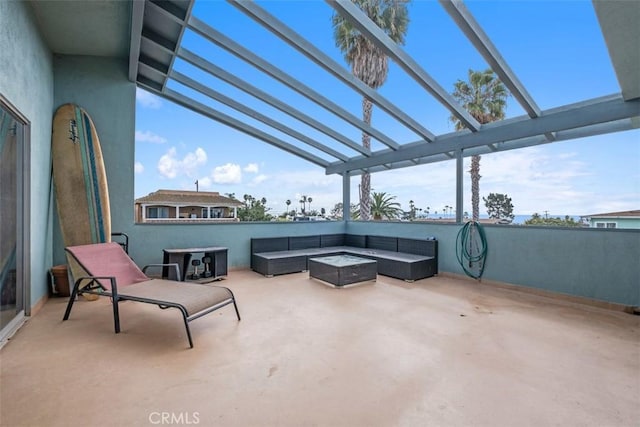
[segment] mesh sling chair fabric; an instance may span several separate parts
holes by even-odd
[[[232,303],[239,321],[240,316],[234,295],[229,288],[205,284],[148,278],[129,257],[118,243],[112,242],[68,247],[65,249],[88,275],[84,277],[76,278],[63,320],[68,320],[72,307],[77,296],[83,294],[91,294],[110,297],[112,301],[115,333],[120,333],[120,325],[118,305],[120,301],[127,300],[157,305],[160,309],[177,308],[182,314],[190,347],[194,347],[189,327],[189,322]]]

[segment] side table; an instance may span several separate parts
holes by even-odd
[[[209,268],[212,276],[198,279],[197,282],[208,282],[221,279],[228,274],[227,264],[228,260],[228,248],[224,247],[202,247],[200,248],[179,248],[163,249],[163,264],[176,263],[180,266],[180,276],[178,280],[182,281],[186,280],[190,262],[194,254],[203,254],[203,257],[210,257],[211,261]],[[169,274],[169,269],[165,267],[162,274],[162,278],[168,278]]]

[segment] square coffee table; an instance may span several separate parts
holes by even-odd
[[[348,255],[325,256],[327,257],[310,258],[308,261],[309,274],[311,278],[315,278],[333,285],[336,287],[342,287],[352,284],[367,281],[376,280],[377,270],[377,262],[374,260]]]

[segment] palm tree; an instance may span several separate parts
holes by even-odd
[[[351,66],[352,74],[373,89],[377,89],[383,85],[388,75],[388,58],[381,50],[364,36],[348,21],[338,13],[334,13],[332,20],[335,42],[344,55],[346,62]],[[352,0],[361,10],[397,44],[403,44],[409,21],[407,6],[408,0]],[[361,175],[360,198],[360,219],[369,221],[371,212],[370,199],[370,174],[366,172]],[[370,124],[373,106],[369,98],[363,97],[362,103],[363,119],[365,123]],[[362,144],[364,148],[370,149],[370,136],[362,132]]]
[[[374,220],[391,219],[396,219],[402,211],[398,202],[394,202],[395,196],[389,195],[385,192],[377,192],[373,191],[371,199],[371,213]]]
[[[253,198],[252,196],[248,194],[244,194],[243,198],[245,203],[245,207],[248,209],[253,203]]]
[[[290,213],[289,212],[289,207],[291,204],[291,200],[289,199],[287,199],[285,203],[286,203],[287,207],[286,210],[286,214]]]
[[[304,216],[306,213],[306,204],[307,200],[308,200],[306,195],[302,195],[300,200],[299,202],[301,203],[302,207],[302,215]]]
[[[506,101],[508,93],[506,88],[490,68],[484,71],[476,71],[469,69],[468,74],[468,82],[458,80],[454,85],[453,97],[457,99],[462,105],[479,123],[484,124],[503,119],[505,115]],[[472,156],[470,169],[472,197],[472,221],[479,221],[479,205],[480,155]],[[450,120],[455,123],[456,130],[464,129],[464,124],[460,122],[458,118],[451,116]]]
[[[307,200],[309,210],[311,213],[311,206],[312,198],[310,197],[308,197]]]

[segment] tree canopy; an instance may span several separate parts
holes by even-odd
[[[534,213],[530,219],[524,221],[524,225],[541,226],[549,226],[572,227],[581,227],[582,225],[580,222],[575,220],[567,214],[564,218],[558,217],[552,217],[542,216],[538,213]]]
[[[243,198],[244,200],[244,206],[238,209],[238,218],[242,221],[269,221],[274,217],[266,212],[270,209],[266,207],[267,199],[263,197],[258,199],[246,193]]]
[[[508,94],[507,89],[490,68],[484,71],[477,71],[469,69],[467,82],[460,80],[455,81],[453,96],[480,124],[484,124],[503,119],[505,115],[506,101]],[[474,155],[471,159],[470,173],[471,177],[472,203],[472,219],[477,222],[479,218],[479,181],[481,177],[480,172],[480,155]],[[452,115],[449,119],[455,123],[456,130],[464,129],[464,125],[457,117]]]
[[[343,204],[344,203],[340,202],[335,204],[333,208],[330,212],[330,217],[336,219],[343,219]],[[359,219],[359,206],[351,202],[350,207],[350,215],[351,219]]]
[[[377,192],[373,191],[371,198],[371,213],[374,220],[391,219],[397,219],[403,213],[399,203],[394,201],[396,197],[388,194],[385,192]]]
[[[490,193],[487,198],[483,197],[483,200],[487,209],[487,213],[491,219],[506,220],[510,222],[514,219],[512,199],[505,194],[495,193]]]

